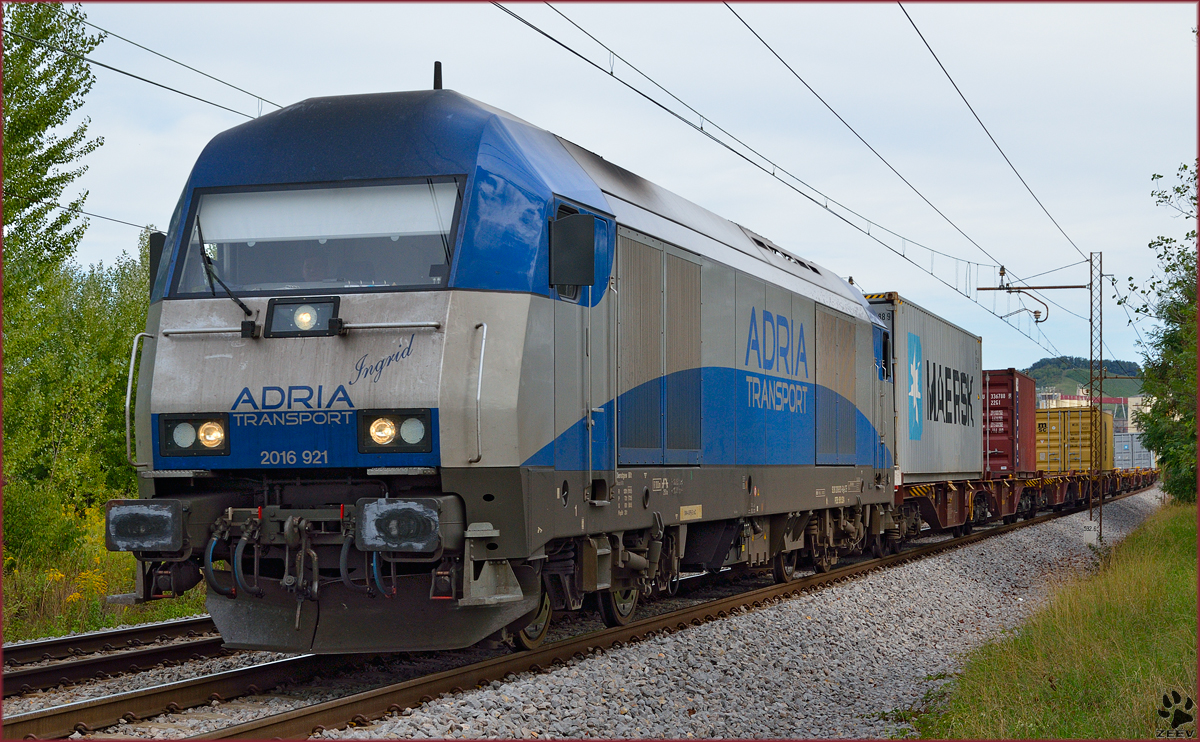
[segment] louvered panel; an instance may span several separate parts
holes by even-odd
[[[818,464],[837,464],[837,419],[838,411],[837,398],[839,365],[837,351],[838,337],[837,318],[817,308],[816,314],[815,375],[817,385],[816,394],[816,455]]]
[[[856,379],[855,372],[856,350],[856,328],[851,321],[838,317],[838,365],[839,369],[838,388],[840,396],[838,400],[837,447],[839,464],[853,464],[855,459],[856,439]]]
[[[665,336],[666,398],[666,448],[673,450],[698,450],[700,446],[700,434],[701,298],[701,266],[671,255],[666,255],[666,332]]]
[[[618,377],[621,404],[618,411],[619,443],[622,448],[647,449],[662,449],[662,398],[661,379],[663,371],[663,264],[661,251],[621,235],[618,239],[618,272],[619,324]]]

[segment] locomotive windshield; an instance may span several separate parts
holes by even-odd
[[[212,296],[222,292],[205,267],[206,257],[213,273],[239,295],[340,290],[431,289],[443,288],[448,280],[453,241],[452,228],[459,200],[458,182],[444,178],[405,184],[202,194],[173,294],[180,297]]]

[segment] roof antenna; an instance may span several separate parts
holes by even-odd
[[[440,61],[435,61],[434,66],[434,77],[433,90],[442,90],[442,65]]]

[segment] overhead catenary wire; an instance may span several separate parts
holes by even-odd
[[[1079,248],[1054,218],[1018,171],[1015,166],[984,124],[931,46],[902,4],[898,2],[900,8],[914,29],[949,81],[990,140],[1025,188],[1054,225],[1077,252],[1086,260],[1088,256]]]
[[[814,192],[824,201],[818,205],[828,210],[828,204],[833,204],[865,222],[868,230],[875,227],[901,240],[901,255],[905,253],[908,243],[936,255],[977,267],[999,267],[999,263],[985,264],[967,260],[952,254],[937,250],[890,230],[826,194],[771,160],[739,138],[704,115],[649,76],[548,2],[547,6],[582,33],[607,51],[612,59],[619,60],[647,81],[695,115],[699,120],[698,126],[675,113],[643,92],[617,77],[612,65],[606,70],[498,3],[493,1],[494,5],[603,72],[690,126],[707,135],[706,123],[771,166],[770,174],[780,180],[777,173],[781,173]],[[739,153],[710,135],[709,138],[748,160],[743,153]],[[751,162],[762,169],[760,164]]]
[[[690,121],[683,115],[620,77],[612,70],[594,61],[551,34],[497,2],[492,2],[495,7],[589,65],[620,83],[647,101],[774,178],[792,190],[948,287],[972,300],[980,308],[999,318],[996,312],[988,309],[960,289],[932,271],[924,268],[907,254],[907,245],[913,245],[929,251],[931,256],[937,254],[978,267],[984,265],[931,249],[862,216],[816,189],[713,123],[712,119],[698,112],[633,65],[568,18],[569,22],[606,50],[612,57],[619,59],[644,78],[649,80],[700,118],[700,124]],[[903,241],[901,248],[894,247],[881,239],[871,230],[872,226]],[[1011,327],[1049,352],[1057,353],[1032,335],[1013,323],[1004,322]],[[857,224],[847,216],[829,207],[833,204],[867,223],[866,227]],[[740,144],[747,151],[742,151],[713,134],[714,130],[722,133]],[[816,196],[802,190],[797,183],[812,191]],[[562,17],[567,18],[560,10],[549,6]],[[999,266],[987,265],[992,269]]]
[[[89,63],[164,89],[250,119],[255,118],[250,115],[163,84],[140,76],[135,74],[92,59],[71,50],[66,50],[42,40],[36,39],[16,31],[10,30],[8,34],[21,38],[44,48],[82,60]]]
[[[84,24],[104,33],[187,69],[235,90],[246,94],[260,101],[264,102],[281,109],[282,106],[267,99],[187,64],[116,33],[101,27],[88,20],[81,20]]]
[[[1086,260],[1079,261],[1029,276],[1017,280],[1017,282],[1024,283],[1039,277],[1080,265],[1086,264],[1090,261]]]
[[[724,4],[730,11],[795,78],[799,81],[866,147],[911,190],[948,224],[968,241],[994,262],[1000,263],[1000,261],[968,235],[952,220],[936,206],[863,137],[819,94],[795,70],[752,26],[726,2]]]
[[[907,186],[945,221],[969,242],[989,258],[999,263],[1000,261],[968,235],[906,178],[847,121],[806,81],[795,70],[739,13],[726,2],[724,4],[731,12],[794,77],[799,81],[867,148]],[[1041,292],[1031,291],[1030,293],[1049,301]],[[1020,281],[1028,281],[1029,279],[1017,279]]]

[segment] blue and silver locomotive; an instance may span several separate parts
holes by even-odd
[[[849,551],[886,550],[902,536],[894,502],[892,381],[888,332],[858,291],[830,272],[561,138],[455,92],[437,90],[310,99],[228,130],[209,142],[193,169],[165,234],[152,241],[153,282],[146,331],[135,340],[130,373],[137,369],[131,460],[139,470],[139,499],[108,503],[108,548],[133,552],[138,564],[137,600],[175,596],[204,582],[210,613],[229,646],[287,651],[368,652],[453,648],[507,636],[526,648],[543,640],[552,611],[577,610],[591,593],[608,625],[627,623],[645,591],[674,590],[681,572],[768,566],[785,582],[803,562],[823,571]]]

